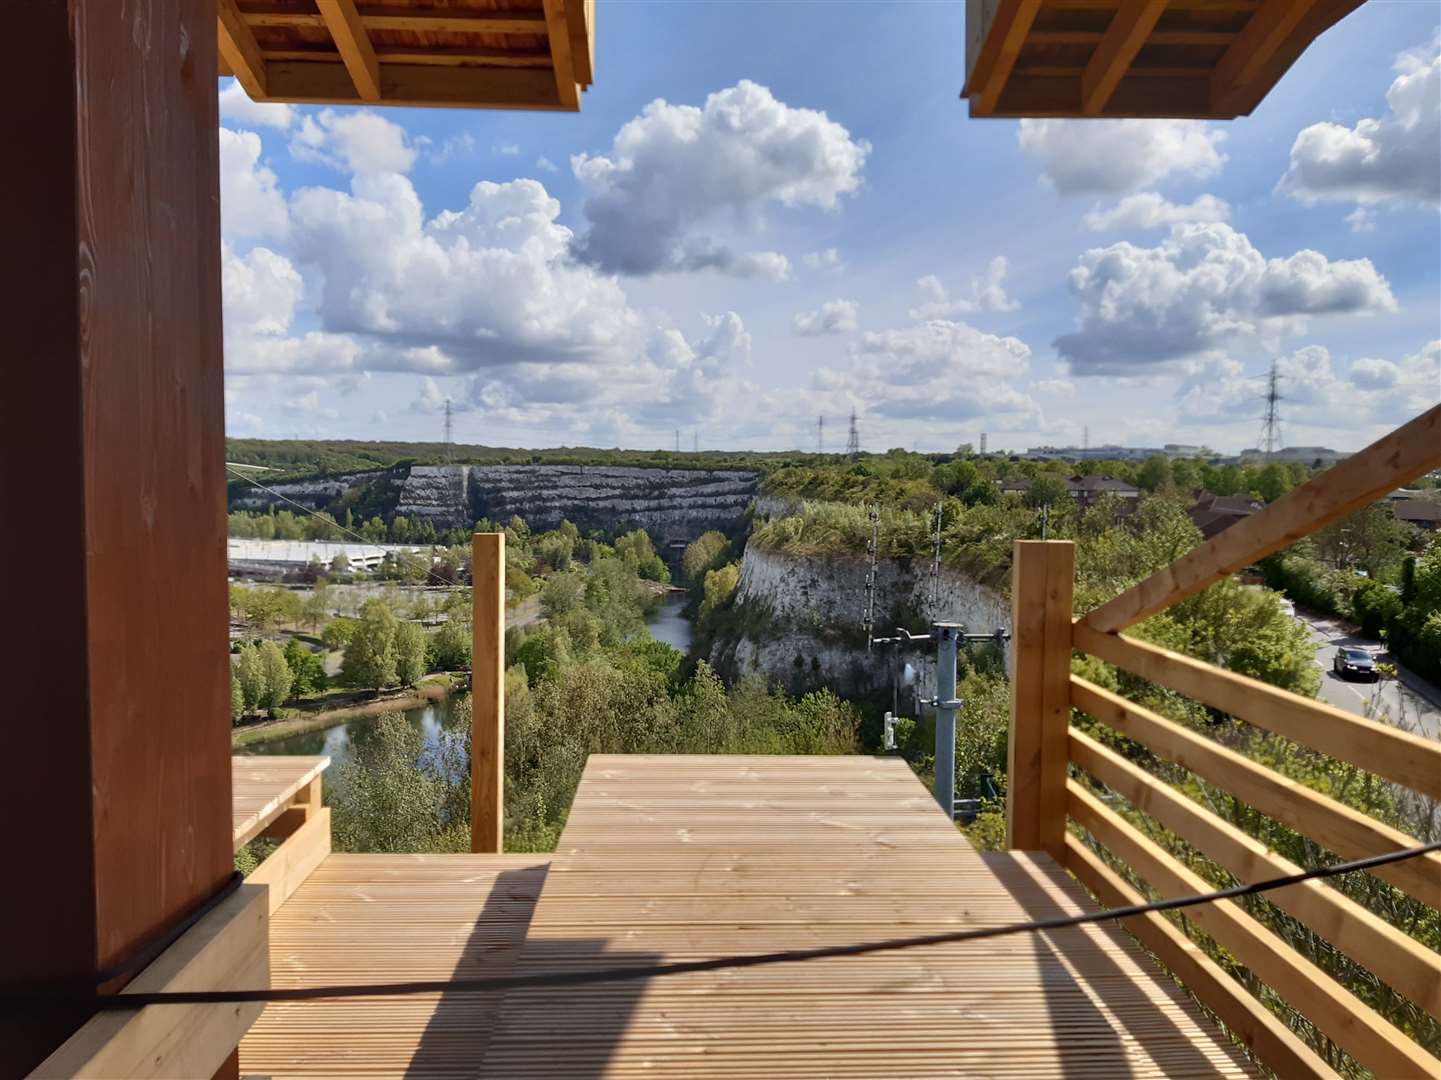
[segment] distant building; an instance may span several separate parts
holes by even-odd
[[[1084,510],[1104,495],[1113,495],[1134,505],[1140,494],[1139,488],[1110,476],[1100,475],[1073,475],[1063,479],[1068,494],[1076,501],[1079,508]],[[1002,494],[1024,497],[1029,493],[1033,478],[1020,478],[999,482],[999,488]]]
[[[1028,449],[1023,456],[1032,460],[1098,460],[1143,461],[1158,455],[1173,460],[1183,458],[1211,458],[1215,453],[1209,448],[1201,445],[1179,444],[1167,444],[1162,447],[1127,447],[1111,444],[1092,447],[1073,447],[1040,446]]]
[[[374,544],[229,538],[227,544],[230,575],[236,577],[278,579],[289,573],[302,569],[314,561],[328,568],[338,555],[344,555],[349,569],[353,572],[372,572],[379,568],[389,552],[428,552],[429,548],[410,545]]]
[[[1435,531],[1441,528],[1441,502],[1437,502],[1418,498],[1393,498],[1391,505],[1396,518],[1403,522],[1428,531]]]
[[[1350,456],[1350,454],[1319,446],[1297,446],[1275,450],[1268,455],[1265,451],[1257,448],[1250,448],[1242,450],[1239,456],[1239,463],[1245,465],[1254,465],[1274,463],[1285,464],[1298,463],[1313,467],[1329,467]]]
[[[1209,538],[1266,507],[1264,502],[1242,495],[1222,496],[1203,490],[1198,494],[1196,502],[1188,512],[1192,521],[1205,537]]]

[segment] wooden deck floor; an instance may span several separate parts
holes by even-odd
[[[596,757],[591,758],[555,857],[537,858],[333,856],[273,919],[272,966],[278,984],[429,976],[448,970],[527,973],[696,959],[915,935],[1080,910],[1090,905],[1083,891],[1047,859],[1023,855],[981,856],[960,837],[901,760],[864,758]],[[566,989],[514,991],[498,1002],[447,994],[447,999],[270,1007],[242,1045],[242,1072],[276,1076],[400,1075],[525,1077],[1248,1076],[1249,1066],[1118,930],[1095,926],[1046,935]]]

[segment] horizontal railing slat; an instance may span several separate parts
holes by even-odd
[[[1125,670],[1253,724],[1433,798],[1441,799],[1441,744],[1390,725],[1360,717],[1328,705],[1151,644],[1115,634],[1100,633],[1080,622],[1074,628],[1074,647]]]
[[[1420,841],[1259,764],[1238,753],[1111,692],[1072,675],[1072,706],[1204,779],[1228,791],[1244,803],[1307,836],[1344,858],[1351,859],[1418,846]],[[1441,895],[1441,856],[1434,854],[1375,869],[1374,875],[1398,887],[1414,898],[1433,906]]]
[[[1070,754],[1075,764],[1245,883],[1299,873],[1302,869],[1180,792],[1074,728],[1070,733]],[[1427,948],[1336,889],[1317,880],[1269,893],[1267,899],[1312,929],[1347,956],[1432,1015],[1441,1018],[1441,955]]]
[[[1359,509],[1441,465],[1441,408],[1440,404],[1274,502],[1263,511],[1233,525],[1087,615],[1083,621],[1088,628],[1100,632],[1118,631],[1205,589],[1221,579]]]
[[[1379,1015],[1230,901],[1220,901],[1189,908],[1186,915],[1299,1013],[1305,1016],[1356,1060],[1379,1076],[1433,1078],[1437,1061]],[[1073,779],[1067,781],[1069,815],[1124,864],[1129,865],[1163,897],[1210,892],[1213,887],[1137,830]]]
[[[1121,920],[1121,925],[1163,963],[1168,970],[1248,1048],[1279,1077],[1335,1078],[1335,1072],[1249,992],[1208,957],[1200,946],[1190,940],[1175,924],[1157,912]],[[1131,887],[1073,833],[1065,837],[1065,865],[1105,906],[1113,908],[1143,904],[1147,899]]]

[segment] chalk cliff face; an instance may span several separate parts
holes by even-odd
[[[266,485],[314,509],[328,509],[344,497],[387,518],[396,515],[432,521],[438,529],[466,527],[482,516],[501,522],[519,514],[535,529],[551,529],[567,518],[584,531],[595,529],[617,531],[644,527],[658,544],[693,539],[708,529],[736,530],[757,490],[757,474],[742,471],[649,469],[633,467],[553,465],[420,465]],[[237,489],[232,507],[261,510],[278,500],[256,488]]]
[[[796,692],[824,685],[846,696],[890,686],[890,667],[879,651],[867,652],[865,644],[866,578],[869,565],[865,558],[798,556],[750,548],[745,552],[735,601],[741,613],[733,622],[746,629],[735,636],[715,641],[710,662],[733,678],[756,671]],[[988,633],[1000,627],[1010,630],[1010,601],[999,592],[945,567],[933,585],[930,565],[904,560],[881,560],[877,566],[874,635],[892,636],[898,622],[913,632],[922,632],[932,621],[961,622],[971,633]],[[923,673],[932,667],[933,649],[918,648],[905,653]]]

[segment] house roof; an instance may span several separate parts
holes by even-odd
[[[580,92],[593,82],[594,0],[293,0],[216,0],[221,75],[234,75],[252,100],[300,103],[401,105],[578,111]]]
[[[1249,114],[1316,37],[1362,3],[1355,0],[967,0],[967,80],[963,92],[973,117],[1183,117],[1223,119]]]
[[[1417,499],[1395,500],[1391,505],[1395,514],[1398,519],[1415,524],[1441,524],[1441,502],[1434,502]]]

